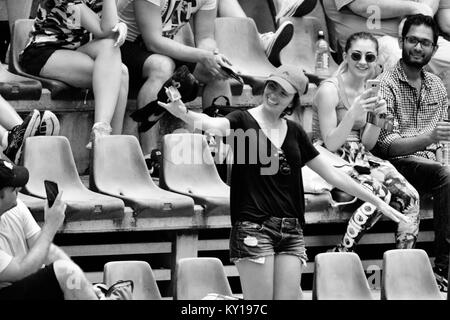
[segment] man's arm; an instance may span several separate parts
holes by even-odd
[[[29,275],[39,270],[46,260],[48,256],[52,241],[57,231],[61,225],[64,219],[64,213],[66,208],[66,204],[60,200],[62,193],[59,193],[53,205],[50,210],[46,204],[45,211],[45,223],[38,235],[34,244],[26,255],[13,257],[13,258],[6,268],[0,273],[0,281],[12,282],[20,280]]]
[[[359,0],[349,3],[347,6],[350,10],[356,14],[367,18],[373,15],[373,10],[370,10],[370,7],[377,7],[380,9],[381,19],[398,18],[408,15],[420,13],[433,16],[437,11],[439,3],[439,0],[421,0],[417,1],[405,0]]]

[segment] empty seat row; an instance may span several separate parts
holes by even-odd
[[[385,251],[383,258],[383,269],[381,288],[381,300],[442,300],[443,297],[436,282],[428,255],[423,249],[396,249]],[[313,285],[313,300],[372,300],[373,296],[370,289],[360,259],[356,253],[336,253],[328,252],[316,255]]]
[[[232,292],[226,276],[222,262],[216,258],[184,258],[177,261],[176,268],[176,273],[174,289],[174,300],[199,300],[212,293],[232,297]],[[159,290],[152,270],[149,264],[144,261],[113,261],[105,264],[103,276],[103,281],[108,287],[120,280],[133,280],[134,286],[133,299],[138,300],[161,300],[161,295]]]
[[[132,208],[136,217],[143,218],[147,217],[192,216],[194,212],[194,204],[202,205],[205,215],[229,214],[229,188],[219,177],[204,136],[199,134],[172,134],[164,136],[162,172],[159,188],[149,175],[137,138],[133,136],[109,136],[100,138],[93,149],[90,179],[90,189],[85,187],[78,174],[68,139],[62,136],[52,137],[37,136],[28,138],[24,146],[23,164],[30,172],[30,179],[23,191],[28,195],[40,198],[46,198],[44,180],[55,181],[63,192],[63,200],[67,201],[66,221],[105,219],[119,219],[123,217],[125,205]],[[39,212],[37,219],[41,221],[43,202],[22,194],[20,196],[30,208]],[[196,158],[202,161],[190,161]]]
[[[424,250],[418,249],[396,249],[385,251],[383,258],[383,270],[381,294],[381,300],[440,300],[444,299],[436,283],[428,256]],[[374,297],[368,285],[360,259],[355,253],[329,253],[316,254],[313,287],[313,300],[374,300]],[[206,298],[210,293],[238,299],[233,294],[225,273],[223,263],[218,258],[184,258],[177,261],[174,282],[174,300],[198,300]],[[148,263],[140,261],[119,261],[106,263],[104,270],[104,283],[110,285],[119,280],[132,280],[135,284],[134,299],[162,299],[152,271]]]

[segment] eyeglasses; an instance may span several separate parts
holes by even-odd
[[[375,54],[371,53],[366,53],[365,55],[365,59],[367,63],[371,63],[375,61],[377,58],[377,56]],[[352,52],[350,56],[352,60],[357,62],[361,60],[362,58],[362,53],[354,51],[355,52]]]
[[[425,39],[420,39],[413,36],[406,36],[404,38],[408,44],[415,46],[419,43],[421,44],[422,48],[430,48],[435,46],[435,45],[431,40]]]
[[[283,151],[284,150],[280,150],[278,151],[279,165],[279,172],[284,175],[290,175],[291,173],[291,168]]]

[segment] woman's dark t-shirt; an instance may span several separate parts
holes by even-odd
[[[238,221],[246,220],[260,223],[271,216],[280,217],[291,217],[298,218],[301,224],[305,223],[304,216],[305,207],[301,168],[319,154],[300,125],[287,119],[287,132],[281,148],[284,155],[279,155],[279,150],[270,141],[262,131],[259,125],[249,112],[240,110],[230,113],[226,117],[230,122],[231,133],[226,137],[226,142],[231,145],[234,153],[234,159],[231,180],[231,193],[230,197],[231,213],[231,220],[232,226]]]

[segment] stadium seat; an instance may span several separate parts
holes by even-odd
[[[11,73],[6,69],[4,65],[0,63],[0,94],[4,99],[9,100],[39,100],[41,95],[42,90],[42,86],[40,82],[34,79],[29,78],[21,76]]]
[[[19,63],[19,55],[24,48],[28,39],[29,32],[32,30],[34,21],[33,19],[19,19],[15,21],[13,28],[13,33],[11,39],[11,43],[9,63],[9,70],[19,75],[37,80],[41,82],[44,88],[47,88],[51,93],[51,99],[72,100],[81,100],[86,98],[86,89],[81,89],[72,87],[65,83],[57,80],[32,75],[25,72]],[[88,97],[92,97],[91,93]]]
[[[214,293],[228,296],[232,296],[232,292],[226,276],[222,262],[216,258],[183,258],[178,260],[176,266],[176,272],[174,300],[200,300],[210,293]]]
[[[220,17],[215,19],[215,38],[219,51],[227,57],[236,69],[240,72],[244,82],[252,87],[254,95],[261,94],[265,80],[275,69],[275,68],[269,61],[265,53],[259,38],[255,23],[251,18]]]
[[[161,295],[152,270],[149,264],[144,261],[113,261],[111,262],[107,262],[104,266],[103,281],[108,287],[120,280],[132,280],[134,284],[133,296],[133,300],[161,300]]]
[[[160,187],[165,189],[192,197],[196,203],[203,206],[207,215],[225,214],[229,214],[230,206],[230,188],[221,179],[218,173],[205,138],[202,134],[180,133],[177,134],[168,134],[163,137],[163,147],[162,154],[163,158],[160,175]]]
[[[316,255],[315,262],[313,284],[313,300],[373,300],[373,298],[364,272],[362,264],[357,254],[348,252],[344,253],[327,252]]]
[[[294,36],[290,42],[281,52],[280,56],[282,64],[288,64],[301,66],[310,79],[310,82],[317,84],[326,78],[324,77],[319,77],[315,75],[315,43],[317,40],[318,31],[323,29],[322,25],[318,18],[309,16],[298,18],[292,18],[286,19],[293,23],[294,27]],[[337,70],[337,66],[332,57],[330,55],[329,60],[329,65],[330,75]],[[312,77],[316,77],[314,81],[311,80]]]
[[[32,214],[36,221],[44,221],[44,214],[45,200],[43,199],[24,194],[20,192],[18,194],[18,198],[24,202],[24,203],[28,208]]]
[[[194,213],[194,202],[192,198],[158,188],[153,181],[149,173],[136,136],[126,135],[115,135],[100,138],[96,143],[94,149],[91,179],[91,189],[122,199],[126,205],[132,207],[136,216],[140,217],[181,216],[192,216]]]
[[[381,295],[381,300],[442,300],[443,298],[437,285],[429,258],[426,252],[421,249],[394,249],[385,252],[383,258],[383,269]]]
[[[23,161],[23,165],[28,168],[30,175],[29,181],[24,189],[28,194],[42,198],[46,198],[46,194],[44,186],[44,180],[49,180],[57,183],[60,191],[63,191],[63,200],[67,202],[66,217],[66,221],[90,220],[105,219],[119,219],[123,218],[124,212],[124,202],[120,199],[96,193],[89,190],[84,186],[79,176],[77,171],[68,139],[62,136],[34,136],[26,139],[24,147]]]

